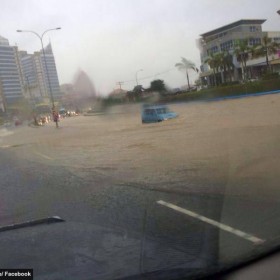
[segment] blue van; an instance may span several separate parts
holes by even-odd
[[[174,112],[169,111],[168,107],[165,105],[144,105],[142,109],[142,123],[160,122],[165,120],[174,118],[178,116],[178,114]]]

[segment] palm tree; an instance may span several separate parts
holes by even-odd
[[[228,73],[231,75],[229,75],[230,81],[232,76],[231,71],[232,71],[234,66],[233,63],[233,56],[228,51],[224,52],[221,52],[216,54],[210,53],[207,60],[204,62],[207,63],[213,71],[214,81],[215,86],[217,85],[216,76],[217,72],[221,72],[222,82],[223,83],[228,80],[227,79]]]
[[[253,48],[249,47],[248,44],[248,40],[239,40],[235,42],[234,54],[236,55],[236,58],[239,63],[241,63],[241,65],[243,76],[243,80],[246,80],[247,78],[247,61],[249,60],[250,56],[254,51]]]
[[[229,73],[229,78],[231,82],[232,74],[233,73],[231,73],[234,67],[233,60],[233,56],[227,50],[226,52],[222,52],[220,56],[221,64],[221,69],[223,70],[224,80],[227,81],[228,75]]]
[[[198,68],[196,68],[195,64],[189,60],[185,59],[187,58],[182,57],[180,63],[176,63],[175,66],[176,67],[181,71],[185,71],[186,73],[186,74],[188,85],[189,91],[190,89],[189,79],[188,70],[191,69],[197,72],[197,73],[199,72]]]
[[[221,72],[222,83],[224,83],[226,79],[228,67],[230,62],[229,60],[228,53],[224,52],[220,52],[215,55],[215,59],[217,60],[216,64],[217,68],[217,72]]]
[[[257,57],[263,56],[265,54],[266,59],[267,71],[269,68],[269,61],[268,56],[274,54],[279,50],[280,46],[280,44],[277,43],[272,41],[272,39],[267,37],[268,36],[264,36],[262,39],[262,41],[261,45],[257,46],[254,53],[254,56]]]
[[[205,63],[209,63],[208,64],[213,71],[214,80],[214,84],[216,87],[217,83],[216,78],[216,74],[217,74],[221,66],[221,59],[220,54],[216,54],[210,53],[209,57],[208,58],[205,62]]]

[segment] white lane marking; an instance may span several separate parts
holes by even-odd
[[[2,145],[4,146],[0,146],[0,148],[4,148],[2,149],[6,148],[9,148],[13,146],[9,145]]]
[[[162,200],[160,200],[156,202],[161,205],[165,206],[176,211],[180,212],[192,217],[209,224],[213,226],[217,227],[222,230],[226,231],[252,242],[255,244],[260,244],[264,242],[265,242],[265,240],[239,230],[227,225],[208,218],[204,216],[198,214],[194,212],[180,207],[171,203],[166,202]]]
[[[53,160],[54,159],[48,156],[38,152],[33,152],[36,154],[44,158],[49,160]]]

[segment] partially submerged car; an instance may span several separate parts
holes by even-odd
[[[60,108],[59,112],[58,112],[61,118],[65,118],[67,115],[67,110],[64,108]]]
[[[174,112],[173,111],[172,113],[166,105],[143,105],[142,112],[142,123],[160,122],[166,120],[174,118],[178,116],[178,114]]]

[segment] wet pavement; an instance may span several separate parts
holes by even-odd
[[[118,107],[109,115],[71,117],[61,121],[59,130],[52,123],[40,128],[20,127],[1,131],[0,142],[0,183],[0,226],[57,215],[65,219],[65,223],[27,228],[1,233],[0,245],[4,253],[0,255],[0,263],[5,267],[33,267],[38,279],[78,279],[109,279],[114,279],[145,272],[182,267],[197,271],[228,263],[250,252],[255,252],[262,244],[278,238],[280,230],[279,209],[280,192],[279,187],[280,164],[278,159],[280,134],[278,104],[280,100],[277,95],[211,103],[174,104],[169,107],[179,113],[179,118],[162,123],[142,125],[139,114],[141,107],[134,105],[130,107]]]

